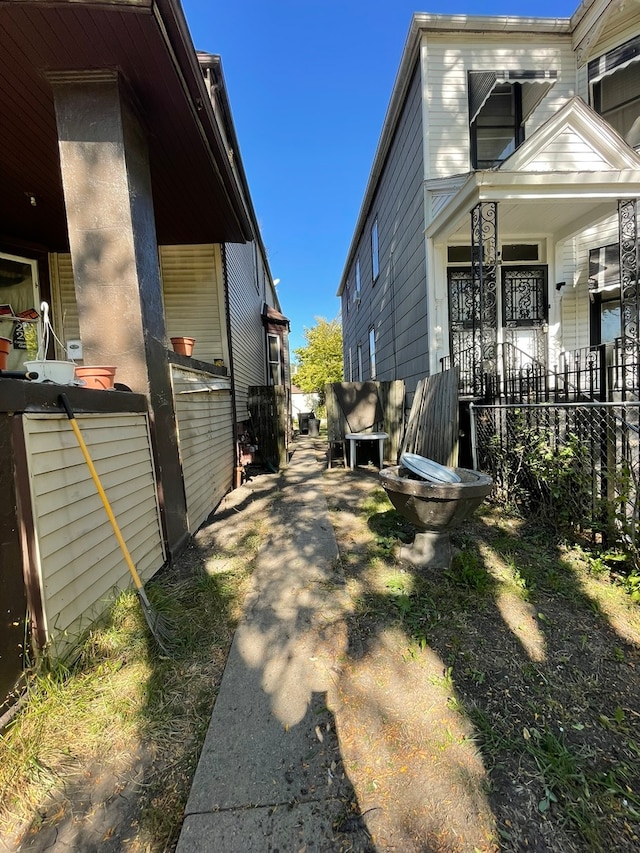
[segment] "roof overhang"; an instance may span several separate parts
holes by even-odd
[[[65,251],[68,243],[53,95],[48,77],[61,72],[116,70],[136,100],[148,140],[157,234],[160,243],[244,242],[252,237],[251,213],[245,191],[234,172],[219,123],[214,113],[182,10],[175,0],[0,0],[0,171],[2,186],[0,197],[0,234],[4,239],[40,245],[50,250]]]
[[[557,241],[565,239],[585,228],[598,223],[616,211],[620,199],[640,198],[640,170],[625,169],[596,172],[528,172],[480,171],[470,174],[466,181],[431,222],[425,232],[427,237],[437,243],[468,239],[470,231],[470,213],[477,204],[488,202],[498,202],[498,231],[513,237],[539,235],[550,235]]]

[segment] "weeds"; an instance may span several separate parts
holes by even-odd
[[[87,767],[104,765],[129,775],[129,761],[143,762],[144,782],[129,804],[140,843],[149,851],[168,849],[176,840],[200,748],[206,733],[215,694],[261,536],[257,527],[227,551],[226,559],[209,571],[195,549],[180,570],[172,570],[146,585],[152,604],[170,618],[176,636],[171,658],[158,655],[143,618],[136,593],[128,590],[119,595],[102,624],[89,631],[72,665],[44,660],[29,685],[26,703],[3,736],[0,769],[0,824],[6,837],[25,821],[54,823],[72,818],[65,791],[86,785]]]

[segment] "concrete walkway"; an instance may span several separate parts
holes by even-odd
[[[346,647],[344,580],[338,568],[337,547],[320,482],[321,471],[312,439],[299,439],[290,465],[281,478],[269,512],[270,534],[260,550],[252,590],[245,605],[245,614],[235,634],[186,810],[177,853],[253,853],[346,850],[334,825],[349,815],[354,793],[343,769],[332,710],[336,707],[334,688],[339,661]]]

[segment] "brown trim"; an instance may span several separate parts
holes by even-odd
[[[42,650],[47,642],[42,594],[38,564],[35,530],[33,523],[33,510],[29,482],[29,474],[22,415],[17,414],[12,417],[11,432],[15,471],[16,512],[17,516],[22,557],[23,570],[28,607],[31,617],[31,629],[33,640],[37,649]]]
[[[64,391],[76,413],[97,413],[148,412],[147,400],[145,396],[123,391],[103,391],[83,388],[78,386],[63,386],[51,383],[30,382],[25,380],[4,378],[0,377],[0,411],[15,412],[64,413],[59,402],[59,395]]]

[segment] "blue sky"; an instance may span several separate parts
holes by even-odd
[[[543,0],[515,3],[502,0],[449,0],[419,4],[409,0],[181,0],[196,49],[220,54],[242,157],[273,277],[280,280],[278,291],[283,311],[291,321],[291,349],[304,345],[303,329],[315,326],[316,316],[332,320],[340,311],[336,293],[413,12],[560,17],[572,15],[578,2]]]

